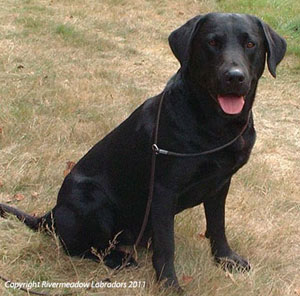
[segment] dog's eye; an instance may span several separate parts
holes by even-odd
[[[214,47],[217,46],[217,41],[213,39],[208,42],[209,45]]]
[[[247,48],[251,48],[255,47],[255,44],[252,42],[247,42],[246,46]]]

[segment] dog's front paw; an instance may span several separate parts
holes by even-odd
[[[236,271],[242,272],[246,272],[250,271],[251,267],[247,260],[246,260],[240,256],[236,253],[232,251],[231,250],[230,254],[223,257],[224,256],[215,256],[215,260],[217,264],[221,266],[224,270],[231,272]]]

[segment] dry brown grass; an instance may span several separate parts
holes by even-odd
[[[31,213],[41,214],[53,207],[67,161],[77,161],[88,149],[125,118],[146,98],[161,91],[169,77],[177,70],[178,65],[167,44],[167,36],[171,31],[196,14],[216,10],[217,4],[212,1],[141,1],[109,0],[105,1],[61,0],[0,1],[0,57],[0,97],[0,123],[1,131],[0,178],[0,202],[8,202]],[[227,213],[227,230],[232,247],[249,259],[253,267],[249,274],[227,274],[215,267],[211,259],[208,242],[197,235],[206,229],[202,206],[184,212],[176,218],[176,267],[178,276],[188,295],[230,295],[293,296],[300,288],[300,200],[299,193],[300,153],[299,117],[300,95],[299,73],[294,70],[295,57],[289,56],[278,70],[278,80],[273,80],[267,72],[261,80],[254,110],[258,139],[249,163],[234,178],[228,200]],[[55,282],[86,282],[97,281],[109,277],[111,271],[99,264],[85,260],[70,258],[65,255],[56,239],[29,230],[14,219],[5,220],[0,219],[0,274],[16,282],[44,281]],[[155,283],[150,251],[140,250],[137,255],[140,266],[137,270],[124,270],[111,280],[128,283],[132,280],[147,282],[145,289],[96,289],[89,291],[89,295],[172,295],[159,290]],[[19,291],[8,290],[0,282],[0,294],[5,295],[22,295]],[[17,202],[13,197],[18,192],[26,198]],[[75,290],[80,295],[86,295],[87,291]]]

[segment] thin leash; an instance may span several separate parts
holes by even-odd
[[[240,133],[234,138],[230,141],[223,145],[209,150],[197,153],[180,153],[166,150],[158,147],[158,138],[159,126],[161,114],[162,107],[165,96],[165,90],[162,94],[159,104],[154,128],[153,131],[152,158],[151,156],[151,167],[149,187],[147,204],[143,221],[139,234],[133,246],[132,251],[128,254],[126,258],[120,267],[114,270],[110,276],[114,276],[128,265],[129,261],[133,256],[135,252],[137,247],[140,243],[148,222],[152,202],[154,193],[155,174],[156,162],[157,157],[159,154],[167,156],[182,157],[194,157],[206,155],[214,153],[223,149],[229,146],[235,142],[245,131],[247,129],[251,114],[250,111],[246,123],[243,127]],[[40,292],[36,292],[28,289],[21,288],[19,289],[32,295],[53,296],[60,296],[75,295],[75,293],[59,294],[49,294]],[[6,282],[10,282],[10,281],[0,275],[0,279]]]
[[[156,153],[156,151],[152,149],[151,165],[150,180],[149,185],[148,198],[144,217],[142,225],[138,236],[133,246],[132,250],[128,255],[124,262],[121,266],[120,268],[116,269],[112,275],[116,275],[119,271],[126,267],[129,261],[133,256],[135,252],[137,247],[140,243],[148,222],[151,206],[153,198],[154,188],[155,176],[156,160],[158,153]],[[158,139],[159,121],[160,123],[161,112],[163,101],[165,95],[165,91],[164,91],[160,100],[156,117],[156,120],[154,130],[153,139],[153,143],[152,147],[157,144]]]

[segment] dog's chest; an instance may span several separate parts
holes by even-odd
[[[190,158],[183,158],[176,161],[177,165],[174,171],[178,182],[181,183],[181,191],[200,183],[206,184],[205,183],[211,180],[223,179],[231,176],[248,161],[253,145],[254,141],[244,137],[240,137],[233,145],[218,152],[207,155]]]
[[[198,159],[190,160],[179,170],[184,173],[180,177],[179,175],[177,180],[186,180],[182,184],[176,195],[178,198],[176,211],[177,213],[187,208],[196,206],[217,193],[237,170],[243,166],[248,161],[252,146],[246,143],[239,142],[236,146],[224,151],[211,155],[203,160]],[[183,168],[190,168],[186,169]]]

